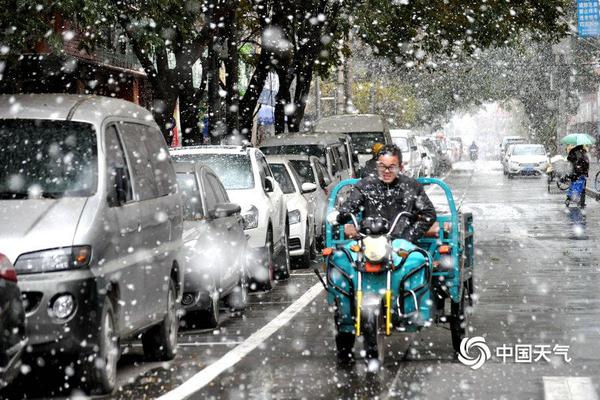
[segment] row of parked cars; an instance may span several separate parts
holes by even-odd
[[[260,149],[242,146],[207,146],[169,149],[150,112],[129,102],[104,97],[61,95],[0,96],[0,250],[1,321],[0,332],[0,382],[6,386],[17,373],[21,364],[70,366],[87,393],[108,393],[114,389],[122,341],[141,338],[145,356],[151,360],[171,360],[176,354],[180,314],[196,325],[217,326],[222,303],[234,310],[244,310],[249,289],[269,290],[277,280],[289,278],[291,266],[307,266],[323,242],[328,192],[340,180],[358,176],[361,160],[370,150],[370,138],[356,152],[349,134],[330,132],[271,139]],[[388,142],[383,131],[372,133],[373,140]]]
[[[71,366],[83,389],[92,394],[112,392],[116,384],[116,372],[122,341],[140,338],[145,356],[151,360],[170,360],[176,355],[180,315],[196,326],[216,327],[222,305],[237,311],[245,309],[249,290],[270,290],[277,280],[288,279],[292,266],[307,267],[323,243],[328,194],[340,180],[357,177],[375,142],[393,143],[384,118],[374,115],[337,117],[322,120],[313,133],[268,138],[259,148],[244,146],[204,146],[169,149],[150,112],[134,104],[105,97],[61,95],[0,96],[0,240],[0,301],[0,383],[6,386],[15,375],[22,360],[29,364]],[[408,152],[414,152],[419,143],[410,138]],[[423,154],[430,145],[425,141],[421,143]]]

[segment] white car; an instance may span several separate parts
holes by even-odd
[[[240,146],[195,146],[175,149],[171,149],[171,155],[176,160],[186,160],[200,162],[210,167],[222,181],[231,202],[241,205],[244,222],[244,231],[247,238],[249,248],[253,250],[252,258],[248,264],[248,272],[252,281],[251,288],[270,289],[276,279],[285,279],[289,277],[290,265],[288,242],[289,229],[286,200],[263,154],[257,148]]]
[[[422,172],[422,156],[418,149],[415,135],[413,131],[406,129],[391,129],[390,133],[393,143],[398,147],[399,147],[402,153],[402,161],[404,174],[412,178],[418,178]]]
[[[281,156],[286,158],[301,178],[302,183],[312,183],[316,185],[316,191],[303,194],[308,202],[314,204],[314,214],[315,232],[317,248],[322,248],[325,240],[325,220],[327,212],[329,192],[336,186],[332,179],[329,175],[326,167],[320,161],[318,157],[313,156],[291,155]]]
[[[289,225],[289,251],[291,256],[298,258],[301,266],[309,268],[311,260],[316,257],[315,222],[314,223],[315,208],[315,204],[307,201],[303,195],[309,193],[316,191],[317,185],[313,183],[303,183],[298,173],[291,164],[289,160],[284,157],[278,156],[267,156],[267,160],[270,165],[272,171],[283,192],[286,199]]]
[[[533,175],[540,176],[545,173],[549,162],[547,154],[543,145],[539,144],[515,144],[512,148],[510,155],[507,160],[507,174],[509,179],[511,179],[516,175]]]

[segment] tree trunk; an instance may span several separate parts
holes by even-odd
[[[287,65],[282,65],[281,68],[277,68],[279,80],[279,90],[276,97],[275,114],[275,134],[281,134],[285,133],[286,120],[285,109],[286,105],[291,104],[291,92],[290,92],[292,80],[294,75],[289,72],[291,72]]]
[[[309,94],[313,75],[313,68],[311,63],[300,70],[296,75],[296,91],[294,97],[294,102],[295,106],[294,113],[288,117],[288,132],[299,132],[302,127],[302,122],[305,112],[307,99]]]
[[[264,86],[264,83],[271,69],[272,53],[265,49],[263,49],[260,54],[258,64],[255,69],[251,78],[247,89],[240,103],[240,124],[242,131],[248,138],[250,141],[254,117],[254,112],[259,98]]]
[[[228,56],[226,64],[226,113],[227,135],[235,134],[236,135],[240,133],[239,128],[239,93],[238,88],[239,66],[238,46],[237,13],[237,7],[231,6],[229,10],[227,18],[228,22],[228,31],[227,44]]]

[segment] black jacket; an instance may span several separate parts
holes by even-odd
[[[573,170],[571,178],[575,180],[582,176],[587,177],[589,172],[589,160],[586,152],[582,146],[577,146],[568,153],[567,159],[572,165]]]
[[[397,238],[402,238],[414,243],[433,225],[436,219],[435,208],[425,192],[423,186],[413,179],[400,174],[395,181],[388,185],[376,177],[371,176],[361,179],[353,188],[348,197],[338,208],[341,217],[340,223],[344,223],[344,213],[351,213],[356,215],[363,210],[363,218],[380,216],[388,220],[391,225],[397,215],[404,210],[414,214],[410,217],[404,215],[396,226],[395,231],[391,234]]]

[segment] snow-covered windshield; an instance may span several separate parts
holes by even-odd
[[[544,155],[546,154],[543,146],[526,146],[516,145],[512,150],[512,155]]]
[[[96,192],[98,177],[97,144],[95,129],[90,124],[68,121],[6,119],[0,121],[0,193],[2,199],[78,197],[88,197]]]
[[[244,154],[179,154],[173,155],[173,159],[179,161],[195,161],[200,162],[210,167],[218,176],[227,190],[231,190],[250,189],[254,187],[254,179],[252,171],[251,161],[249,156]]]
[[[372,146],[376,143],[385,143],[385,138],[383,132],[358,132],[354,133],[349,133],[354,150],[356,152],[360,154],[367,154],[371,153]]]
[[[266,155],[290,154],[293,155],[304,155],[320,157],[325,157],[326,151],[326,147],[321,145],[301,144],[303,145],[297,144],[299,145],[287,145],[267,146],[263,146],[259,149]]]
[[[284,164],[270,164],[270,167],[276,180],[280,186],[283,193],[286,194],[295,193],[295,188],[292,179],[287,170]]]

